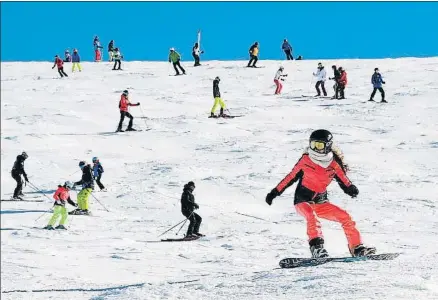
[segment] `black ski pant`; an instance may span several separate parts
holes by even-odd
[[[121,70],[121,60],[119,59],[115,59],[115,64],[114,62],[113,70],[116,70],[116,67],[118,71],[119,70]],[[117,65],[118,65],[118,69],[117,67]]]
[[[195,54],[196,53],[192,53],[193,59],[194,57],[195,62],[194,66],[200,66],[200,56]]]
[[[22,193],[22,189],[23,185],[21,175],[15,172],[11,172],[11,174],[13,178],[17,183],[17,185],[14,191],[13,198],[17,197]]]
[[[59,68],[58,67],[58,72],[62,78],[63,77],[65,76],[68,77],[68,76],[64,71],[63,67]]]
[[[325,85],[324,81],[317,81],[316,85],[315,86],[318,96],[320,95],[320,91],[319,87],[321,86],[324,96],[327,96],[327,93],[325,89]]]
[[[374,88],[372,93],[370,97],[370,100],[374,100],[373,99],[377,91],[378,89],[381,94],[382,100],[383,102],[385,99],[385,93],[383,89],[384,88],[379,87],[381,88]]]
[[[202,218],[196,213],[192,211],[184,211],[186,210],[182,211],[182,214],[190,221],[186,236],[192,235],[194,233],[199,233],[199,229],[202,221]]]
[[[251,54],[250,59],[248,63],[248,67],[255,67],[256,64],[258,60],[258,57],[253,55],[252,56]]]
[[[185,69],[180,65],[180,61],[178,60],[177,62],[173,62],[173,66],[175,70],[177,75],[179,75],[180,74],[178,69],[177,67],[179,67],[179,69],[183,72],[181,73],[185,74]]]
[[[102,174],[99,174],[97,178],[96,177],[96,182],[99,187],[101,190],[105,189],[104,185],[101,183],[101,180]]]
[[[286,55],[287,60],[293,60],[293,57],[291,53],[291,50],[284,50],[284,52]]]
[[[336,86],[335,98],[339,100],[338,95],[340,96],[340,99],[344,99],[345,97],[344,93],[345,87],[346,86],[340,83],[338,83],[334,86]]]
[[[131,129],[133,125],[133,117],[129,112],[121,111],[120,112],[120,119],[119,124],[117,130],[121,130],[122,128],[123,122],[126,116],[127,117],[130,119],[129,124],[127,128],[127,129]]]

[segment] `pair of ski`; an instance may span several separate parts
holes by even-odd
[[[239,117],[243,117],[243,115],[233,115],[235,116],[229,115],[221,115],[223,116],[217,115],[213,115],[215,116],[210,116],[207,118],[213,118],[217,119],[221,118],[228,119]]]
[[[316,266],[331,262],[352,262],[373,260],[376,261],[392,260],[398,257],[402,253],[386,253],[382,254],[375,254],[366,256],[356,257],[337,257],[315,258],[285,258],[280,261],[279,264],[281,268],[290,268],[307,267]]]

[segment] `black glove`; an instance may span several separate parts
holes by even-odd
[[[275,188],[269,193],[268,193],[265,200],[268,205],[271,205],[274,198],[278,196],[278,192]]]
[[[196,203],[194,203],[194,205],[195,209],[199,209],[199,205]]]
[[[54,67],[51,68],[54,69]]]
[[[137,105],[138,106],[141,104],[138,102]]]
[[[381,83],[386,84],[384,81]]]
[[[353,198],[357,197],[358,193],[359,195],[359,191],[358,189],[355,185],[351,184],[346,190],[346,193]]]
[[[27,175],[25,175],[27,174],[23,175],[25,180],[25,182],[29,182]]]

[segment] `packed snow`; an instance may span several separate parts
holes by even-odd
[[[344,67],[349,76],[345,100],[313,99],[300,96],[315,94],[313,77],[318,61],[258,61],[259,69],[245,68],[246,61],[227,62],[211,61],[198,68],[184,62],[188,75],[174,77],[170,64],[154,62],[123,62],[124,71],[111,71],[112,63],[82,63],[83,72],[71,73],[70,64],[65,65],[69,78],[60,79],[50,63],[1,63],[1,199],[9,199],[16,184],[9,173],[17,155],[24,150],[30,155],[24,164],[30,181],[48,196],[35,192],[29,185],[24,188],[25,198],[45,200],[41,202],[1,202],[1,299],[10,299],[337,299],[438,299],[437,207],[438,203],[438,58],[407,59],[322,61],[331,77],[331,64]],[[312,131],[322,128],[332,131],[336,144],[341,148],[351,169],[348,175],[361,191],[357,199],[351,199],[333,182],[329,189],[331,201],[351,213],[367,245],[376,246],[378,253],[403,252],[396,260],[327,264],[310,268],[279,269],[278,262],[284,257],[310,257],[304,220],[293,208],[294,185],[268,207],[264,197],[291,169],[300,157]],[[51,216],[52,196],[59,183],[80,180],[79,160],[91,161],[92,156],[98,156],[105,170],[101,181],[109,188],[109,192],[94,192],[90,200],[91,216],[68,216],[67,231],[42,231]],[[195,196],[203,221],[200,231],[207,236],[196,241],[173,243],[149,242],[176,237],[179,226],[158,239],[161,233],[183,220],[179,203],[183,185],[192,180],[196,183]],[[142,106],[130,108],[136,128],[151,131],[115,133],[119,119],[118,103],[123,89],[129,89],[131,101]],[[339,224],[322,220],[327,249],[331,256],[349,256],[345,237]],[[221,79],[220,88],[230,114],[245,116],[232,119],[208,119],[213,104],[212,81],[218,75]],[[367,102],[372,89],[370,80],[375,66],[379,68],[386,82],[387,104],[381,104],[379,92],[375,97],[376,103]],[[281,63],[288,75],[282,95],[274,96],[273,76]],[[325,83],[330,96],[332,80]],[[181,238],[186,230],[185,226],[178,234]],[[108,213],[95,199],[109,209]],[[74,202],[77,192],[71,192]]]

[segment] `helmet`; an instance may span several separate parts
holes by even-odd
[[[123,93],[124,96],[127,96],[129,94],[128,90],[124,90]]]
[[[379,71],[379,69],[377,67],[373,70],[375,71]]]
[[[93,163],[98,162],[99,162],[99,158],[97,157],[93,157],[92,160]]]
[[[170,47],[170,51],[174,51],[176,50],[172,47],[171,49]]]
[[[28,157],[28,155],[24,150],[21,155],[22,155],[24,159],[27,159]]]
[[[343,71],[343,68],[341,67],[338,68],[339,71]]]
[[[220,81],[220,79],[218,75],[217,77],[216,75],[215,80]]]
[[[115,51],[119,51],[119,48],[115,48]]]
[[[85,167],[84,166],[86,165],[86,162],[84,161],[80,161],[79,164],[79,166],[81,169]]]
[[[187,187],[193,188],[191,189],[194,190],[195,188],[195,183],[192,181],[191,181],[187,183]]]
[[[64,185],[64,187],[71,189],[73,188],[73,183],[69,181],[66,181]]]
[[[309,141],[309,145],[310,149],[316,152],[325,154],[330,153],[333,142],[333,136],[328,130],[320,129],[315,131],[310,135]]]
[[[284,68],[285,67],[281,66],[280,65],[279,70],[284,70]]]

